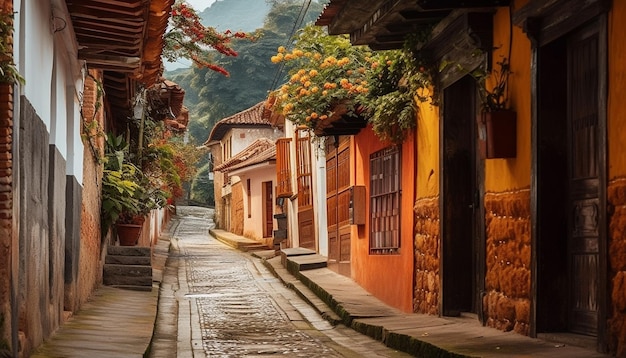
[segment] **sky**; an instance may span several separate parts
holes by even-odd
[[[197,12],[201,12],[212,4],[212,3],[216,1],[217,0],[186,0],[186,2],[190,4]]]

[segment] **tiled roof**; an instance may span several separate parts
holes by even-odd
[[[228,130],[235,127],[271,127],[271,124],[268,119],[264,118],[265,102],[263,101],[247,109],[228,117],[224,118],[216,123],[204,145],[208,145],[208,143],[212,141],[221,140]]]
[[[265,138],[259,138],[243,150],[225,162],[215,167],[214,170],[219,171],[224,173],[262,163],[276,159],[276,148],[275,144],[272,140]]]

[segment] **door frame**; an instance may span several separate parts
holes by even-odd
[[[598,116],[598,134],[599,186],[598,191],[600,212],[598,221],[599,229],[598,312],[597,350],[603,352],[608,351],[607,330],[606,324],[608,303],[608,243],[606,202],[607,178],[607,112],[608,90],[608,22],[606,13],[610,8],[607,1],[598,0],[595,8],[591,9],[578,10],[575,16],[559,16],[564,21],[560,25],[549,28],[535,27],[528,34],[532,44],[531,55],[531,226],[531,282],[530,337],[537,337],[537,322],[538,280],[540,264],[538,257],[540,253],[541,232],[540,228],[541,206],[539,202],[541,171],[538,161],[540,148],[539,127],[540,116],[539,109],[540,94],[539,61],[543,46],[563,37],[586,24],[596,23],[598,30],[598,51],[599,55],[598,68],[599,73]],[[557,13],[567,13],[575,8],[572,1],[565,1],[541,16],[522,18],[518,21],[526,25],[534,23],[544,17],[550,17]]]
[[[450,84],[441,90],[445,101],[445,92],[452,85],[456,84],[461,80],[468,81],[467,86],[473,90],[472,97],[475,103],[473,110],[469,115],[469,121],[466,125],[472,128],[468,134],[470,138],[469,148],[471,153],[469,159],[471,167],[469,174],[472,178],[470,197],[471,214],[470,214],[472,241],[471,245],[472,265],[473,272],[472,281],[474,308],[481,324],[486,324],[483,309],[483,297],[485,289],[486,251],[485,219],[484,206],[484,160],[479,153],[479,143],[477,133],[478,98],[472,78],[468,75]],[[445,189],[446,174],[445,153],[446,149],[445,140],[447,135],[445,119],[446,115],[445,111],[446,105],[442,103],[440,115],[439,131],[440,143],[439,147],[440,187],[439,201],[440,229],[440,243],[439,252],[440,256],[439,269],[440,276],[439,281],[439,315],[443,317],[447,309],[444,305],[445,295],[444,289],[446,282],[445,248],[446,244],[445,235],[447,235],[446,226],[448,220],[455,220],[446,214],[446,202],[448,194]],[[454,199],[450,199],[449,205],[454,205]]]

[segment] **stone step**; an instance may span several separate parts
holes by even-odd
[[[152,267],[143,265],[133,265],[111,264],[105,264],[103,271],[103,283],[108,286],[119,285],[148,286],[152,286]]]
[[[108,246],[107,251],[107,255],[130,256],[146,256],[151,257],[151,247],[127,246]]]
[[[270,249],[267,245],[261,244],[248,244],[240,246],[240,249],[247,252],[254,251],[268,250]]]
[[[304,271],[309,270],[327,267],[327,258],[321,255],[317,254],[311,254],[313,255],[292,256],[287,258],[287,266],[288,271],[294,274],[300,271]]]
[[[107,255],[105,259],[105,264],[111,264],[134,265],[138,265],[151,266],[151,257],[147,256],[133,256],[111,255]]]
[[[108,286],[118,288],[136,291],[141,291],[148,292],[152,291],[153,286],[149,286],[125,285],[110,285]]]

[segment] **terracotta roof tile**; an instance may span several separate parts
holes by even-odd
[[[265,101],[263,101],[247,109],[228,117],[224,118],[216,123],[204,145],[208,145],[209,142],[217,140],[221,140],[229,129],[237,127],[271,127],[270,121],[266,118],[263,115],[265,108]]]

